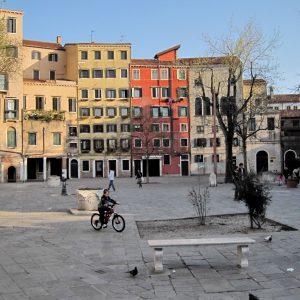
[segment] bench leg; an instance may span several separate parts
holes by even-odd
[[[162,272],[163,270],[163,249],[161,248],[154,248],[154,271],[158,272]]]
[[[237,252],[239,260],[239,265],[241,268],[246,267],[248,267],[248,261],[249,249],[248,245],[238,245],[237,248]]]

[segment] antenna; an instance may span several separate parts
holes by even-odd
[[[91,30],[90,36],[91,40],[91,43],[93,43],[93,36],[94,30]]]

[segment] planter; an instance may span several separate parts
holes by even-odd
[[[81,189],[77,190],[77,198],[78,210],[90,211],[99,209],[98,208],[98,203],[99,201],[97,196],[96,193],[101,197],[102,193],[102,190],[90,189],[86,189],[88,188],[84,189]]]
[[[297,179],[289,178],[287,180],[287,187],[290,188],[297,188],[298,183]]]

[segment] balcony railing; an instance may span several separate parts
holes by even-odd
[[[64,112],[51,111],[35,110],[29,110],[24,112],[24,120],[35,120],[48,122],[53,121],[62,121],[65,119]]]

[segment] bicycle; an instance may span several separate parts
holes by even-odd
[[[115,212],[114,207],[116,205],[112,205],[108,207],[110,207],[110,211],[106,211],[104,214],[104,220],[107,225],[110,220],[111,220],[112,226],[116,232],[122,232],[125,228],[125,221],[123,217],[119,214]],[[91,223],[92,227],[96,230],[100,230],[102,229],[102,225],[100,221],[100,214],[98,213],[94,213],[91,217]]]

